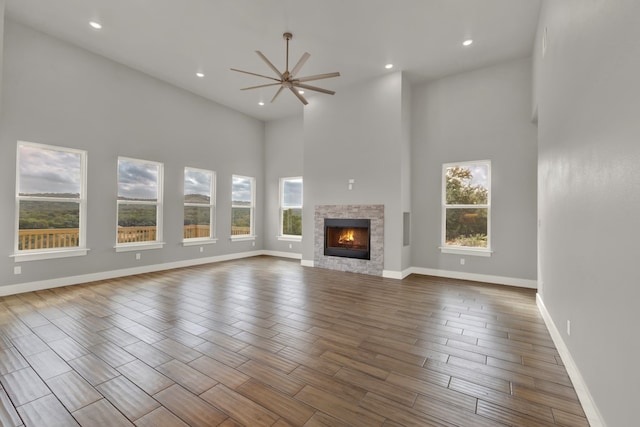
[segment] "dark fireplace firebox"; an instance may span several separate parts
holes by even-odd
[[[324,249],[324,255],[370,260],[370,219],[359,219],[325,218]]]

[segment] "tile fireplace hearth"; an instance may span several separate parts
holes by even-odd
[[[381,276],[384,268],[384,205],[320,205],[315,207],[314,252],[314,266],[323,268],[361,273]]]

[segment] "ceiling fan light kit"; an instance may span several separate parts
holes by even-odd
[[[341,76],[339,72],[326,73],[303,77],[296,78],[297,74],[309,58],[310,54],[305,52],[291,71],[289,69],[289,42],[293,36],[291,32],[284,32],[283,37],[286,41],[286,64],[285,71],[281,73],[266,57],[262,52],[256,50],[256,53],[269,67],[278,77],[277,78],[233,68],[230,70],[272,80],[275,82],[242,88],[241,90],[247,90],[273,86],[280,86],[271,100],[272,104],[280,93],[285,89],[289,89],[305,106],[309,102],[300,94],[300,89],[304,89],[327,94],[334,95],[336,92],[307,84],[305,82]]]

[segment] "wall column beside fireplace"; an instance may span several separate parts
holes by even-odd
[[[314,266],[328,269],[382,276],[384,267],[384,205],[316,205],[315,209],[314,226]],[[370,260],[329,256],[324,256],[324,246],[325,218],[356,219],[370,219]]]

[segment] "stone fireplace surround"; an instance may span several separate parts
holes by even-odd
[[[384,205],[319,205],[315,207],[314,228],[314,266],[328,269],[382,276],[384,267]],[[325,218],[371,219],[370,236],[370,260],[366,260],[331,256],[324,256],[324,235],[325,229],[324,222]]]

